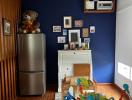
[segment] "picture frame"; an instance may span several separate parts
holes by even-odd
[[[61,26],[53,26],[53,32],[61,32]]]
[[[80,30],[78,29],[72,29],[74,30],[69,30],[69,43],[72,42],[76,44],[79,44],[80,36]]]
[[[57,37],[58,44],[59,43],[66,43],[66,37],[62,36],[61,36]]]
[[[11,24],[9,20],[5,18],[2,18],[2,22],[3,32],[4,35],[11,35]]]
[[[95,33],[96,29],[95,31],[95,26],[90,26],[90,33]]]
[[[76,20],[74,21],[75,27],[83,27],[83,20]]]
[[[91,38],[84,38],[85,48],[85,49],[89,49],[90,39]]]
[[[67,35],[67,29],[63,29],[63,35]]]
[[[70,16],[64,16],[64,28],[72,28],[72,17]]]
[[[95,10],[95,2],[96,0],[91,1],[89,0],[84,0],[84,11],[93,10]]]
[[[84,43],[90,43],[90,38],[84,38]]]
[[[82,37],[88,37],[89,35],[89,29],[87,28],[82,28]]]

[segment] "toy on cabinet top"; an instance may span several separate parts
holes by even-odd
[[[37,22],[38,13],[32,10],[26,10],[28,11],[24,12],[23,17],[23,19],[19,29],[19,33],[40,33],[40,29],[39,26],[40,28],[40,24],[41,23]]]

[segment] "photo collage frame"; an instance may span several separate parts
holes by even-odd
[[[53,25],[53,32],[59,33],[63,33],[59,35],[61,36],[57,36],[57,43],[59,43],[64,44],[64,48],[62,49],[67,50],[75,50],[75,49],[79,50],[83,49],[84,50],[90,49],[90,45],[89,47],[90,41],[90,33],[95,33],[95,26],[93,25],[86,27],[84,27],[84,21],[81,19],[75,19],[74,21],[72,16],[63,16],[63,26],[59,25]]]

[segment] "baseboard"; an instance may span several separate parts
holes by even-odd
[[[123,91],[117,84],[114,84],[114,85],[118,90]]]

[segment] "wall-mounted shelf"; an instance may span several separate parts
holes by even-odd
[[[111,13],[115,11],[115,0],[106,0],[108,1],[104,0],[84,0],[84,13]]]

